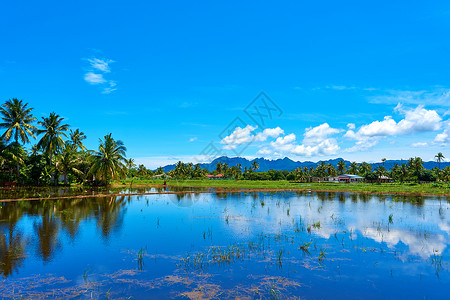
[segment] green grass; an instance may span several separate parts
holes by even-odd
[[[298,190],[311,190],[334,191],[365,192],[383,193],[428,194],[443,194],[450,195],[450,183],[439,184],[433,183],[418,184],[414,183],[382,183],[384,184],[375,183],[291,183],[285,180],[277,181],[257,181],[241,180],[237,181],[233,180],[210,180],[202,179],[196,180],[192,179],[182,180],[171,179],[166,181],[168,186],[185,187],[205,187],[233,189],[275,189]],[[127,179],[114,182],[113,185],[124,186],[140,186],[163,185],[163,180],[145,180]]]

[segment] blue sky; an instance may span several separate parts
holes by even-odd
[[[0,98],[2,102],[14,97],[28,101],[39,118],[54,111],[63,116],[73,128],[79,128],[87,134],[86,146],[96,148],[99,138],[110,132],[126,144],[130,156],[152,168],[178,159],[196,161],[208,158],[198,155],[211,143],[224,154],[274,158],[287,156],[295,160],[318,160],[339,157],[359,161],[378,161],[382,158],[397,159],[418,155],[430,161],[439,150],[450,158],[447,148],[450,141],[450,55],[450,3],[446,1],[283,1],[275,3],[256,1],[197,1],[193,2],[163,1],[110,1],[6,1],[0,11]],[[245,108],[263,90],[282,111],[258,126],[245,112]],[[233,128],[235,118],[239,118],[241,125]]]

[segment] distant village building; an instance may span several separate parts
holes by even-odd
[[[153,175],[152,178],[157,179],[167,179],[172,178],[172,177],[166,174],[160,174],[156,175]]]
[[[206,175],[205,177],[209,179],[223,179],[224,175],[225,174],[218,174],[216,175]]]
[[[330,182],[349,183],[356,183],[364,181],[365,178],[357,175],[349,174],[343,174],[341,175],[328,177],[327,176],[326,181]]]

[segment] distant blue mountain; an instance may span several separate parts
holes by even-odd
[[[259,167],[258,171],[267,171],[271,169],[276,170],[284,170],[291,171],[299,167],[311,167],[316,168],[320,161],[316,162],[306,161],[302,162],[298,161],[294,161],[286,157],[282,159],[270,160],[263,158],[258,158],[251,160],[240,157],[231,157],[223,156],[215,159],[209,163],[204,163],[200,164],[200,168],[206,169],[210,171],[214,171],[218,162],[225,163],[230,167],[240,164],[243,170],[246,167],[250,167],[255,160],[259,163]],[[407,163],[407,160],[386,160],[384,164],[385,168],[389,170],[396,164]],[[438,167],[438,163],[434,161],[423,162],[426,169],[433,169],[434,167]],[[337,159],[324,160],[325,163],[330,163],[336,167],[338,163],[343,158],[335,158]],[[175,164],[163,166],[164,172],[172,171],[175,168]],[[377,163],[370,163],[374,169],[384,163],[379,162]],[[450,166],[450,162],[441,162],[441,168],[448,166]],[[347,160],[344,160],[348,168],[351,162]]]

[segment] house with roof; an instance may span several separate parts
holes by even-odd
[[[224,178],[224,174],[218,174],[216,175],[206,175],[205,177],[208,179],[222,179]]]
[[[328,182],[349,183],[356,183],[364,181],[365,178],[357,175],[351,174],[343,174],[341,175],[328,177],[326,178]]]

